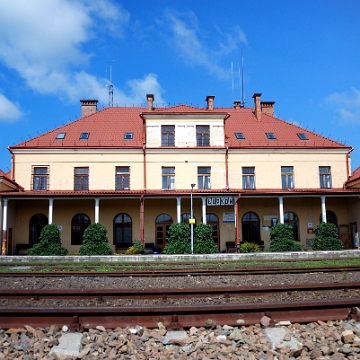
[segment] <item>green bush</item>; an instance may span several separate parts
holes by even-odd
[[[261,251],[259,245],[255,243],[250,242],[246,242],[242,244],[241,243],[240,249],[240,253],[246,253],[259,252]]]
[[[218,251],[218,247],[215,243],[212,237],[213,230],[211,226],[207,224],[200,223],[195,227],[194,232],[194,243],[193,250],[194,254],[204,254],[217,253]]]
[[[126,250],[125,254],[129,255],[142,254],[143,254],[145,249],[144,246],[139,243],[134,243],[133,245]]]
[[[325,223],[323,222],[315,227],[315,237],[312,246],[312,250],[328,251],[335,250],[340,250],[344,249],[344,245],[339,238],[338,231],[336,225],[331,223]]]
[[[270,235],[270,241],[269,252],[282,252],[299,251],[303,250],[302,246],[298,243],[295,242],[292,227],[289,225],[279,223],[271,228]]]
[[[53,224],[49,224],[44,227],[41,232],[39,239],[39,243],[34,245],[32,248],[28,249],[27,254],[33,256],[64,256],[68,254],[68,250],[62,246],[61,241],[61,235],[57,225]]]
[[[165,247],[162,253],[169,254],[191,254],[191,230],[189,225],[185,223],[177,223],[170,226],[168,233],[167,242]],[[212,227],[209,225],[201,223],[195,227],[194,234],[193,253],[198,254],[218,253],[218,247],[214,242],[212,236]]]
[[[102,224],[98,223],[94,223],[89,225],[87,229],[84,231],[83,238],[83,245],[79,249],[79,255],[112,255],[113,252],[111,248],[108,243],[107,230]]]
[[[163,250],[163,254],[187,254],[191,253],[191,244],[190,239],[191,233],[189,224],[184,223],[176,223],[171,225],[168,231],[168,236],[166,240],[166,245]]]

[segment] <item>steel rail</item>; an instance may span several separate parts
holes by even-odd
[[[233,296],[258,296],[284,292],[288,293],[297,292],[322,291],[331,290],[341,290],[348,291],[351,289],[360,289],[360,282],[342,282],[338,283],[292,284],[261,286],[240,286],[197,288],[141,288],[135,289],[131,288],[113,289],[15,289],[2,289],[0,295],[0,300],[7,299],[33,299],[34,301],[44,299],[64,300],[69,299],[97,299],[101,301],[108,299],[125,299],[161,299],[165,302],[170,298],[205,297],[210,297],[223,296],[226,298]]]
[[[200,276],[204,275],[208,276],[225,275],[255,275],[278,274],[286,273],[289,274],[331,272],[355,272],[360,271],[360,267],[358,266],[311,268],[245,268],[219,269],[184,269],[180,268],[176,269],[162,269],[158,270],[154,269],[144,270],[128,270],[106,271],[74,271],[70,270],[64,271],[33,271],[30,266],[18,266],[19,268],[28,267],[29,271],[19,271],[15,269],[12,271],[0,271],[0,276],[5,277],[54,277],[61,276],[65,277],[74,276],[83,276],[112,277],[131,276],[135,277],[178,276]]]
[[[322,320],[322,321],[348,319],[360,320],[359,310],[360,298],[352,299],[320,301],[309,301],[285,303],[281,302],[248,304],[240,303],[234,304],[187,306],[135,307],[38,307],[0,307],[0,328],[4,329],[29,325],[35,327],[45,327],[53,325],[60,327],[67,325],[71,331],[81,331],[88,328],[93,328],[99,325],[109,328],[123,327],[139,325],[151,328],[157,327],[160,321],[170,330],[177,330],[194,326],[210,327],[217,324],[234,326],[259,324],[263,316],[269,317],[271,325],[281,321],[287,321],[301,323]]]

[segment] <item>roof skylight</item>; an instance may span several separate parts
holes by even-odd
[[[241,132],[237,132],[235,133],[236,139],[241,139],[241,140],[245,139],[245,137],[243,133]]]
[[[84,132],[80,134],[80,140],[87,140],[89,138],[89,134],[91,133],[88,132]]]
[[[266,135],[268,139],[276,139],[276,137],[274,133],[268,132],[267,131]]]
[[[302,133],[297,133],[298,137],[302,140],[308,140],[308,138],[306,134]]]
[[[127,132],[125,133],[124,134],[124,139],[131,140],[133,139],[133,133],[131,132]]]
[[[56,139],[60,139],[63,140],[65,137],[66,136],[66,132],[58,132],[56,136]]]

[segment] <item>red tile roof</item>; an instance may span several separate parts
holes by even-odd
[[[223,114],[225,119],[225,142],[230,148],[341,148],[351,150],[351,147],[319,135],[295,125],[264,113],[261,114],[261,120],[257,120],[254,114],[254,110],[250,108],[216,108],[212,110],[185,105],[179,105],[174,107],[164,108],[157,108],[152,111],[142,107],[109,107],[88,116],[83,117],[39,136],[10,147],[10,149],[23,148],[143,148],[143,121],[140,115],[159,114]],[[81,132],[90,132],[88,140],[79,140]],[[271,141],[266,137],[265,132],[275,133],[276,139]],[[133,140],[124,139],[124,132],[133,132]],[[56,135],[60,132],[66,132],[64,140],[56,140]],[[235,132],[244,133],[245,139],[241,140],[236,139]],[[302,140],[298,137],[298,133],[304,133],[309,140]]]

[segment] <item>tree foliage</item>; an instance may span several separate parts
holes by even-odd
[[[279,223],[271,228],[270,235],[270,241],[269,252],[281,252],[300,251],[304,250],[300,244],[295,242],[294,237],[293,230],[290,225],[284,224]]]
[[[312,247],[313,250],[327,251],[336,250],[340,250],[344,249],[344,245],[339,238],[338,231],[336,225],[332,223],[327,223],[323,222],[315,227],[315,236]]]
[[[61,234],[56,224],[49,224],[44,227],[40,233],[39,242],[29,249],[28,250],[27,254],[33,256],[64,256],[68,254],[68,250],[62,246],[61,239]]]
[[[98,223],[93,223],[88,226],[85,230],[83,236],[83,245],[79,249],[79,255],[112,255],[113,252],[112,249],[108,243],[107,230],[102,224]]]
[[[163,251],[166,254],[191,254],[191,230],[189,225],[185,223],[177,223],[170,226],[168,233],[167,242],[165,247]],[[193,253],[196,254],[203,254],[214,253],[218,252],[218,247],[214,242],[212,236],[213,228],[209,225],[201,223],[194,228],[194,234]]]

